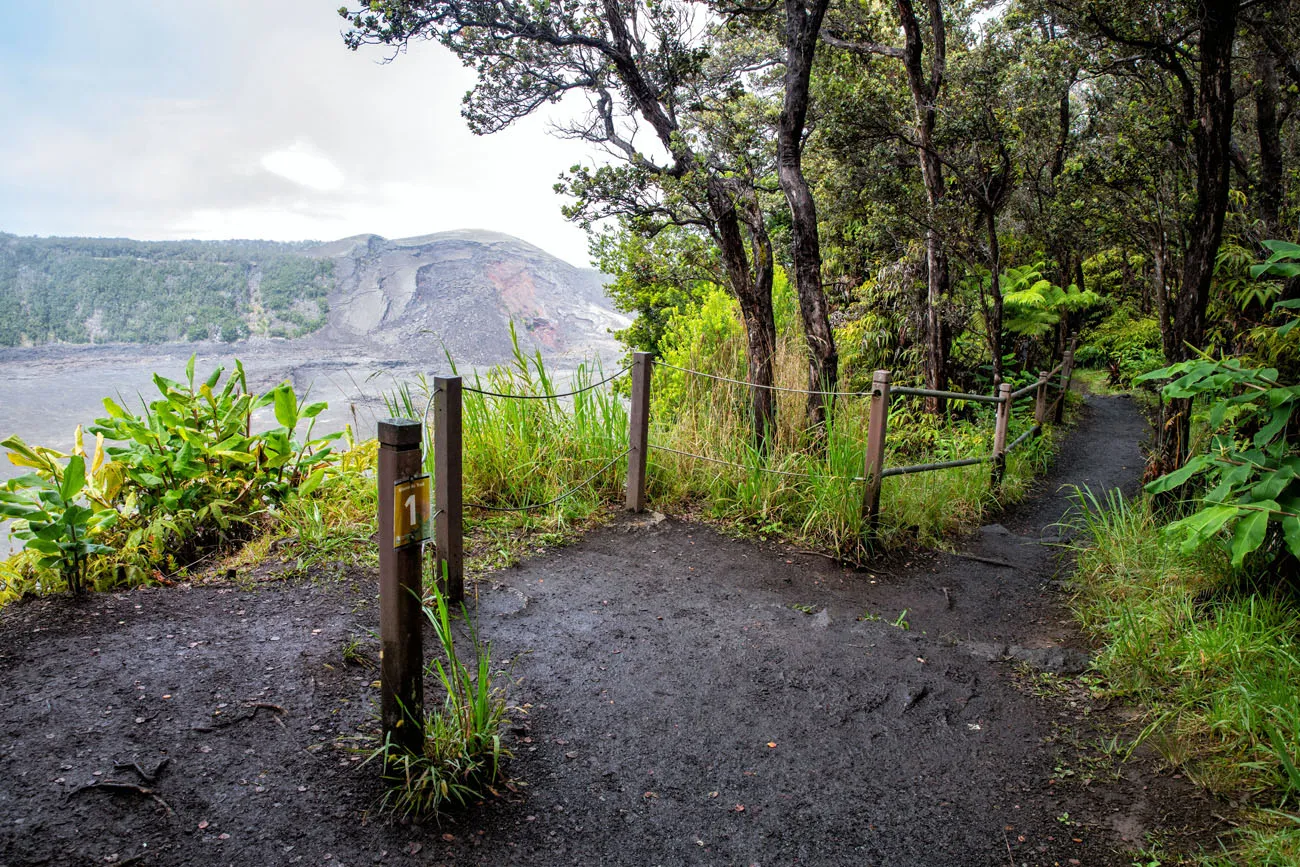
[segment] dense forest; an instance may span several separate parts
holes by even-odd
[[[1208,789],[1261,809],[1246,817],[1222,860],[1208,853],[1201,863],[1299,864],[1300,698],[1300,385],[1300,9],[1293,0],[921,0],[882,2],[686,0],[463,3],[456,0],[377,0],[344,10],[346,47],[399,53],[436,40],[477,73],[461,112],[472,130],[488,135],[540,110],[559,115],[555,131],[604,155],[572,166],[556,185],[568,217],[591,230],[593,252],[619,305],[639,315],[624,340],[673,364],[748,383],[748,394],[728,403],[716,387],[691,392],[674,370],[656,374],[657,422],[698,455],[740,430],[751,451],[733,459],[761,469],[849,472],[863,451],[852,398],[883,368],[900,384],[986,393],[1006,382],[1020,387],[1063,358],[1075,335],[1094,388],[1134,389],[1153,417],[1145,497],[1133,500],[1080,489],[1077,506],[1088,531],[1071,584],[1075,616],[1097,644],[1098,693],[1142,704],[1143,739]],[[857,528],[822,508],[834,497],[808,494],[817,506],[787,508],[799,495],[752,477],[731,487],[715,480],[706,498],[716,513],[795,536]],[[889,432],[925,455],[964,456],[979,439],[978,408],[935,395],[891,410]],[[1157,840],[1134,863],[1167,863]],[[946,492],[916,505],[950,509],[957,500]]]
[[[313,331],[324,325],[328,295],[333,286],[333,262],[300,255],[307,244],[258,241],[187,241],[145,242],[122,239],[62,238],[23,238],[0,233],[0,347],[50,343],[124,342],[139,343],[207,340],[236,341],[255,334],[293,338]]]
[[[838,380],[883,366],[936,387],[996,380],[1060,355],[1068,332],[1090,325],[1087,361],[1116,365],[1123,379],[1209,349],[1277,351],[1258,346],[1274,303],[1297,288],[1249,280],[1248,267],[1267,254],[1262,240],[1295,240],[1300,209],[1300,64],[1300,20],[1290,0],[1122,3],[1033,0],[995,4],[933,0],[869,4],[798,0],[775,3],[555,3],[494,5],[488,14],[461,3],[405,0],[347,10],[349,47],[438,39],[480,74],[463,110],[471,129],[488,134],[557,99],[591,106],[559,131],[602,149],[609,159],[573,168],[558,185],[570,217],[594,228],[596,254],[623,306],[642,315],[629,337],[635,347],[654,351],[669,311],[698,307],[710,284],[727,288],[744,320],[749,379],[770,384],[775,340],[771,302],[774,268],[783,266],[797,288],[809,384],[833,390]],[[1186,410],[1175,406],[1169,461],[1186,448]],[[756,388],[755,435],[772,425],[774,408]],[[814,399],[807,420],[815,427],[822,412]]]

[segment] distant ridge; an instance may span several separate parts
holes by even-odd
[[[514,322],[522,344],[551,354],[574,355],[614,346],[610,331],[625,327],[629,320],[614,310],[603,290],[604,278],[597,270],[577,268],[531,244],[504,233],[476,228],[391,240],[375,235],[354,236],[305,250],[306,255],[334,261],[337,288],[331,296],[328,324],[321,337],[342,341],[368,341],[380,349],[387,348],[442,353],[444,346],[454,358],[474,363],[492,363],[510,356],[509,325]]]
[[[456,359],[476,364],[501,362],[510,356],[509,324],[514,321],[524,346],[562,355],[580,355],[615,349],[610,333],[629,321],[612,309],[598,271],[576,267],[518,238],[492,230],[464,229],[392,240],[370,233],[327,242],[203,241],[141,241],[93,238],[26,238],[0,233],[0,347],[60,343],[236,341],[304,337],[355,346],[359,352],[382,357],[452,353]]]

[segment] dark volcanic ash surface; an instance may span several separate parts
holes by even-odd
[[[1126,865],[1148,832],[1161,832],[1172,849],[1207,841],[1224,808],[1142,756],[1122,765],[1088,747],[1124,724],[1074,680],[1043,681],[1014,662],[1070,672],[1087,658],[1053,584],[1057,564],[1038,539],[1056,537],[1060,484],[1084,473],[1097,489],[1129,484],[1139,473],[1140,418],[1125,399],[1094,399],[1039,497],[959,545],[987,561],[925,553],[858,571],[781,547],[725,538],[700,524],[652,515],[618,518],[570,547],[548,552],[479,582],[474,607],[480,633],[509,674],[509,699],[528,708],[506,732],[514,791],[441,823],[393,823],[368,811],[379,795],[375,769],[346,748],[372,713],[377,669],[346,664],[341,650],[353,636],[375,658],[375,575],[355,570],[339,581],[154,590],[17,604],[0,614],[0,865],[439,864],[778,865]]]

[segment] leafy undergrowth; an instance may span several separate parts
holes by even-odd
[[[829,405],[824,450],[811,448],[805,426],[807,368],[802,335],[788,326],[780,331],[774,363],[777,415],[769,454],[754,449],[749,433],[749,389],[745,385],[699,377],[671,367],[657,366],[653,376],[648,491],[652,504],[661,509],[691,509],[746,533],[787,539],[850,560],[861,560],[876,548],[939,544],[946,535],[974,526],[991,507],[1020,499],[1054,454],[1053,434],[1028,440],[1011,453],[1001,487],[993,488],[989,464],[885,478],[882,488],[880,521],[874,540],[863,518],[863,476],[869,401],[864,395],[842,396]],[[890,406],[885,465],[923,464],[986,456],[992,451],[994,413],[990,404],[952,401],[943,415],[925,414],[918,399],[896,396]],[[673,321],[660,345],[665,363],[733,380],[746,378],[743,333],[729,297],[715,292],[695,315]],[[1015,404],[1009,440],[1033,425],[1033,400]],[[796,318],[778,310],[778,323]]]
[[[67,588],[75,592],[163,581],[206,560],[218,551],[259,534],[281,508],[313,495],[329,477],[349,472],[333,449],[343,432],[315,436],[315,421],[327,404],[303,402],[287,381],[261,396],[249,391],[242,365],[237,360],[229,377],[220,366],[203,379],[196,379],[195,358],[190,357],[183,383],[154,375],[159,396],[134,413],[108,397],[103,401],[106,414],[91,426],[92,446],[77,427],[71,454],[27,443],[15,435],[2,440],[12,463],[31,471],[0,486],[0,518],[14,519],[11,534],[25,545],[23,552],[0,567],[0,603],[19,594]],[[276,426],[255,431],[254,414],[271,406]]]
[[[1300,609],[1292,592],[1269,581],[1268,574],[1234,574],[1227,551],[1209,544],[1184,553],[1175,537],[1165,533],[1147,497],[1129,502],[1115,494],[1101,502],[1086,491],[1080,495],[1080,519],[1093,543],[1079,551],[1073,605],[1083,628],[1101,645],[1095,663],[1111,694],[1144,707],[1145,727],[1140,737],[1209,791],[1253,803],[1257,808],[1246,828],[1233,836],[1227,853],[1208,857],[1211,864],[1294,865],[1300,852],[1300,774],[1296,767],[1300,727]]]

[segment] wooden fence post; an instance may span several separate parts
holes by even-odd
[[[1053,422],[1058,423],[1062,422],[1066,395],[1069,390],[1072,374],[1074,353],[1072,348],[1064,353],[1062,364],[1060,395],[1054,413]]]
[[[1047,414],[1048,404],[1047,400],[1049,375],[1047,371],[1040,371],[1036,393],[1035,414],[1035,425],[1041,427],[1045,420]]]
[[[436,580],[449,604],[462,602],[464,595],[463,562],[462,435],[462,380],[457,377],[435,377],[434,435],[436,502],[435,536],[437,555],[434,563]]]
[[[648,451],[648,433],[652,366],[650,353],[635,352],[632,366],[631,403],[629,421],[629,447],[626,482],[626,508],[634,512],[644,511],[646,496],[646,474]]]
[[[864,461],[864,492],[862,512],[870,533],[874,537],[877,531],[885,447],[890,399],[890,370],[876,370],[873,377],[870,405],[867,446]]]
[[[1005,471],[1006,461],[1006,449],[1007,435],[1011,405],[1010,395],[1011,387],[1009,383],[1003,382],[999,387],[999,397],[1001,401],[997,406],[992,461],[992,484],[995,489],[1000,485]]]
[[[415,519],[406,522],[404,505],[396,502],[397,483],[420,475],[423,471],[421,422],[404,419],[388,419],[378,422],[378,501],[381,667],[381,711],[383,732],[386,740],[409,752],[423,754],[422,561],[421,540],[406,541],[406,533],[417,523]]]

